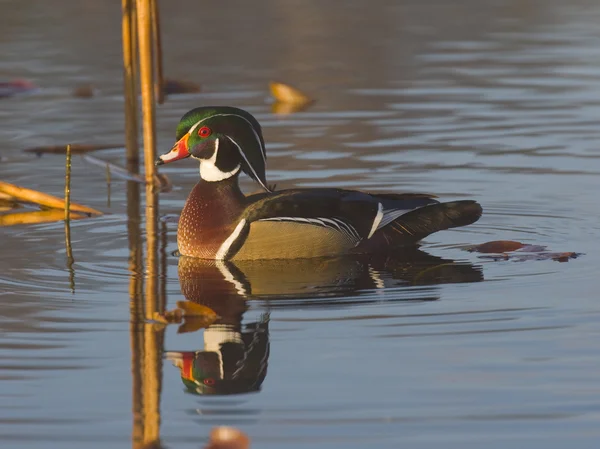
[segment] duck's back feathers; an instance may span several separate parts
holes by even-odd
[[[380,230],[368,244],[369,248],[379,245],[384,245],[388,247],[401,246],[414,243],[437,231],[469,225],[477,221],[482,213],[482,208],[477,202],[469,200],[432,204],[416,209],[402,215]]]
[[[441,204],[430,195],[420,194],[369,194],[362,192],[337,189],[293,189],[270,194],[248,196],[248,203],[239,223],[238,231],[220,253],[224,258],[247,259],[272,258],[294,258],[324,256],[333,254],[356,253],[413,244],[432,232],[474,222],[481,212],[481,208],[473,202],[458,202]]]

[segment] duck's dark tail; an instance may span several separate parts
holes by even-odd
[[[476,202],[471,200],[453,201],[452,202],[433,204],[416,209],[399,217],[380,231],[392,242],[396,242],[404,244],[411,242],[415,242],[435,232],[452,228],[469,225],[477,221],[481,217],[482,211],[482,207]]]

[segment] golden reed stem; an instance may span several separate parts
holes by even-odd
[[[156,67],[156,77],[154,85],[156,98],[158,104],[163,104],[165,99],[164,92],[163,60],[162,55],[162,45],[160,25],[160,14],[157,0],[151,0],[152,18],[152,30],[153,44]]]
[[[151,0],[137,0],[138,35],[141,85],[142,99],[143,123],[144,162],[146,182],[151,186],[154,184],[156,151],[155,124],[155,114],[154,81],[152,45],[152,25]]]
[[[125,108],[126,159],[128,171],[136,174],[139,173],[138,128],[138,120],[137,115],[138,111],[136,87],[138,77],[137,72],[138,67],[136,62],[137,38],[137,20],[135,4],[135,0],[122,0],[122,34],[124,77]]]
[[[11,197],[21,201],[35,203],[49,208],[58,209],[63,211],[67,209],[64,198],[60,198],[34,190],[22,187],[12,184],[0,181],[0,193],[4,193]],[[71,213],[75,212],[90,215],[102,215],[102,212],[85,206],[70,202],[68,209],[69,209]]]

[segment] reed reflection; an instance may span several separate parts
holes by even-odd
[[[146,258],[143,257],[143,243],[141,231],[140,184],[130,181],[127,186],[128,190],[128,220],[130,287],[130,331],[132,386],[132,410],[133,414],[132,445],[134,449],[155,445],[160,448],[160,395],[162,388],[162,363],[164,340],[164,327],[156,326],[150,320],[153,315],[162,311],[158,293],[160,289],[159,283],[163,278],[159,277],[158,256],[158,197],[151,185],[146,187],[145,227],[146,231]],[[146,276],[144,280],[144,261]]]
[[[400,256],[378,256],[225,262],[181,257],[178,264],[178,273],[182,293],[186,300],[199,306],[200,315],[192,313],[178,315],[175,321],[181,323],[179,332],[192,332],[202,329],[202,347],[194,351],[167,351],[165,355],[181,373],[181,379],[188,392],[200,395],[220,395],[241,394],[259,391],[266,377],[270,352],[269,329],[270,312],[264,313],[257,319],[247,323],[243,322],[244,315],[251,306],[250,300],[259,299],[268,310],[289,306],[307,305],[311,307],[321,307],[337,303],[362,302],[361,296],[365,291],[404,285],[435,285],[445,283],[478,282],[484,279],[479,267],[433,256],[417,249],[409,249]],[[439,300],[439,288],[431,287],[415,291],[414,295],[403,295],[396,300]],[[192,309],[184,303],[179,303],[183,309]]]

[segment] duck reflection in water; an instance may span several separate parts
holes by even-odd
[[[364,291],[403,286],[430,286],[446,283],[478,282],[483,280],[481,269],[468,263],[444,259],[414,248],[405,250],[401,256],[365,256],[284,260],[267,260],[230,262],[181,257],[178,264],[178,273],[182,292],[187,301],[207,307],[216,314],[216,318],[201,326],[191,326],[185,322],[179,329],[184,332],[204,327],[204,349],[195,351],[168,351],[165,356],[181,371],[182,381],[189,392],[202,395],[216,395],[239,394],[259,391],[266,376],[270,348],[269,337],[269,313],[264,313],[254,322],[243,324],[242,319],[250,304],[247,300],[258,300],[269,310],[290,306],[306,306],[317,307],[338,304],[358,304],[369,300],[362,298]],[[390,301],[428,301],[440,299],[437,287],[432,287],[391,295]]]

